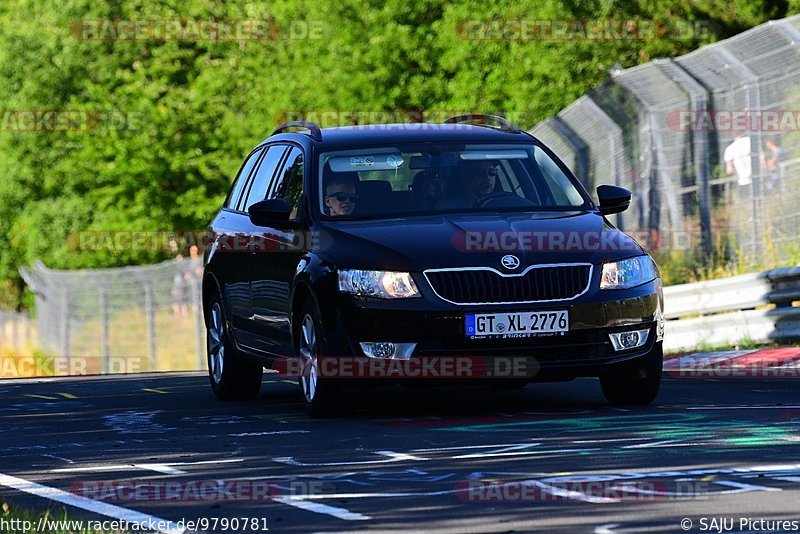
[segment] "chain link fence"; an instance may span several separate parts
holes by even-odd
[[[33,322],[28,314],[19,312],[0,309],[0,354],[15,354],[32,353],[37,345],[36,333],[36,329]]]
[[[174,259],[160,264],[107,269],[62,271],[49,269],[40,263],[20,272],[35,296],[37,316],[38,345],[48,354],[80,361],[80,367],[88,372],[107,373],[205,369],[205,338],[201,299],[202,258]]]
[[[621,228],[645,236],[651,250],[687,249],[708,259],[715,250],[746,264],[797,262],[800,250],[796,237],[800,213],[800,15],[762,25],[729,39],[709,45],[674,60],[658,60],[628,69],[612,68],[608,81],[552,117],[535,126],[530,132],[552,147],[590,189],[606,182],[633,190],[632,208],[618,219]]]

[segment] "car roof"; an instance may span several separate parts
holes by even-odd
[[[451,124],[419,123],[407,124],[397,123],[390,124],[345,126],[321,129],[321,141],[314,140],[305,132],[289,132],[271,136],[263,141],[291,140],[305,142],[312,141],[316,149],[321,150],[358,145],[377,145],[387,143],[399,143],[437,141],[509,142],[534,141],[534,137],[525,132],[501,130],[497,128],[465,124]]]

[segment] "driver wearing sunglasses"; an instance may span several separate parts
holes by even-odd
[[[455,181],[451,181],[452,186],[448,187],[447,198],[437,205],[437,208],[461,208],[472,207],[478,199],[494,192],[497,182],[498,170],[493,161],[465,161],[456,170]]]
[[[349,178],[345,176],[332,178],[327,185],[324,200],[326,206],[331,216],[347,216],[352,214],[357,200],[355,183]]]

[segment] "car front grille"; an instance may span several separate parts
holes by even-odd
[[[530,267],[522,274],[512,275],[503,275],[492,269],[486,268],[469,268],[425,271],[425,275],[435,292],[444,299],[457,304],[530,302],[572,299],[586,291],[590,282],[592,267],[588,264],[572,264],[568,265],[538,265]]]

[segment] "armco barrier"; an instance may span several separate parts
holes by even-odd
[[[792,303],[800,300],[800,267],[791,267],[731,277],[724,279],[664,287],[666,325],[665,334],[665,351],[694,350],[704,346],[730,345],[745,341],[760,342],[791,342],[800,340],[800,307],[793,307]]]

